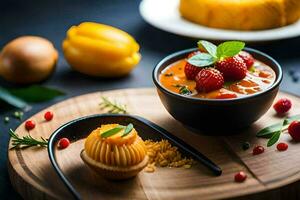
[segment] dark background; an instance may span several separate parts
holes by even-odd
[[[156,63],[165,56],[175,51],[195,46],[195,40],[178,36],[161,31],[147,24],[141,17],[138,10],[140,0],[63,0],[59,1],[49,0],[8,0],[6,1],[0,0],[0,48],[4,46],[9,41],[21,35],[38,35],[49,39],[59,51],[60,56],[55,74],[46,81],[41,84],[58,88],[66,92],[66,96],[60,98],[46,103],[34,104],[33,109],[25,113],[24,120],[40,110],[52,104],[69,97],[96,91],[124,88],[143,87],[152,87],[151,72]],[[62,55],[61,46],[62,41],[68,28],[83,21],[91,21],[108,24],[123,29],[135,37],[141,47],[142,60],[138,66],[129,77],[118,79],[100,79],[87,77],[71,70]],[[263,51],[275,58],[282,65],[284,72],[284,79],[280,89],[300,95],[300,83],[294,82],[289,74],[292,71],[296,71],[300,64],[300,37],[293,39],[273,42],[254,44],[247,44],[247,46],[253,47]],[[7,106],[4,108],[0,106],[0,199],[18,199],[20,198],[11,186],[7,170],[7,159],[8,131],[9,127],[15,129],[20,122],[16,120],[12,120],[9,124],[5,125],[2,119],[6,116],[11,116],[14,110]],[[11,85],[0,79],[0,85],[10,87]]]

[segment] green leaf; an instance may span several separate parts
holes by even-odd
[[[179,91],[180,94],[185,95],[190,95],[192,93],[188,88],[187,86],[182,86]]]
[[[131,123],[127,125],[123,134],[122,137],[124,137],[129,134],[132,130],[133,128],[133,124]]]
[[[188,59],[188,61],[187,62],[195,66],[200,67],[205,67],[213,64],[216,60],[214,57],[207,53],[201,53],[197,54]]]
[[[217,48],[217,56],[219,59],[229,57],[235,56],[237,54],[245,47],[245,43],[244,42],[236,41],[226,41],[228,42],[221,43]]]
[[[269,140],[268,139],[267,147],[269,147],[276,143],[279,139],[280,138],[281,130],[280,130],[276,132],[275,132]]]
[[[7,103],[17,108],[21,109],[25,109],[29,107],[29,106],[26,102],[19,98],[15,96],[10,93],[9,92],[9,91],[4,88],[0,86],[0,100],[2,100]]]
[[[18,97],[28,102],[41,102],[50,100],[54,98],[65,94],[65,93],[59,90],[42,86],[36,85],[34,85],[29,87],[23,88],[9,89],[8,91],[13,95]]]
[[[210,55],[216,58],[217,58],[217,46],[210,42],[202,40],[201,40],[197,43],[199,48],[202,49],[202,48],[206,50]]]
[[[106,138],[116,134],[123,129],[125,129],[123,128],[125,127],[120,125],[116,127],[106,131],[101,134],[102,139],[103,138]]]
[[[256,136],[259,137],[269,138],[273,136],[273,134],[274,134],[282,128],[284,129],[287,128],[288,124],[295,120],[300,120],[300,115],[294,115],[296,116],[292,116],[285,119],[283,123],[281,122],[274,124],[265,128],[264,128],[257,133]],[[282,126],[283,124],[283,128]]]

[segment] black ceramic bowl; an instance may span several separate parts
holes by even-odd
[[[245,51],[246,51],[252,54],[254,58],[270,66],[276,72],[276,80],[272,86],[265,90],[248,96],[234,99],[212,99],[198,98],[186,96],[183,96],[168,90],[159,82],[159,74],[169,65],[181,59],[186,58],[189,53],[198,49],[192,48],[174,53],[166,57],[157,64],[153,71],[153,80],[157,88],[158,94],[166,110],[177,120],[189,127],[199,130],[207,130],[211,131],[216,130],[231,130],[230,132],[222,132],[222,134],[227,134],[232,133],[232,130],[237,130],[247,127],[260,118],[270,107],[277,94],[282,78],[282,71],[280,65],[271,57],[259,51],[245,47]],[[217,134],[221,131],[216,132],[211,132],[208,134]]]

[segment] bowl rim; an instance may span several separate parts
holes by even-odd
[[[242,50],[244,50],[250,53],[254,53],[266,58],[267,60],[271,61],[278,70],[278,74],[276,74],[276,79],[274,83],[268,88],[264,90],[248,96],[238,97],[239,98],[225,99],[213,99],[203,98],[188,96],[184,96],[168,90],[162,85],[158,79],[158,71],[161,66],[166,62],[175,57],[179,56],[183,54],[189,53],[198,49],[199,48],[190,48],[175,52],[165,57],[160,61],[156,64],[152,72],[152,77],[153,81],[157,88],[174,97],[177,98],[184,100],[203,102],[203,101],[210,102],[235,102],[245,100],[247,100],[258,97],[271,91],[279,86],[283,78],[283,75],[281,66],[275,59],[268,55],[267,54],[255,49],[246,47]],[[269,66],[273,69],[274,71],[274,67]]]

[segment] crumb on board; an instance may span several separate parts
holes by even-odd
[[[146,140],[145,143],[147,150],[147,154],[149,158],[149,162],[145,169],[143,170],[146,172],[152,173],[156,170],[156,166],[165,167],[175,167],[177,168],[182,167],[186,169],[192,168],[191,167],[194,162],[194,160],[190,158],[183,157],[181,153],[179,152],[177,147],[171,145],[168,140],[155,141],[151,140]]]

